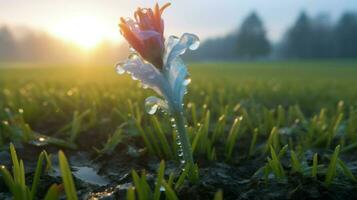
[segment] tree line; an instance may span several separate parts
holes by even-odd
[[[274,44],[268,40],[266,33],[266,28],[262,20],[256,12],[251,12],[243,21],[240,27],[223,37],[207,39],[203,41],[201,47],[197,50],[186,56],[187,59],[194,60],[228,60],[277,59],[302,59],[325,58],[357,58],[357,14],[353,12],[346,12],[342,14],[336,22],[331,22],[328,16],[322,14],[312,18],[306,12],[301,12],[291,27],[288,28],[279,42]],[[87,60],[101,62],[113,62],[125,57],[128,53],[128,47],[126,44],[114,45],[107,41],[102,43],[95,49],[90,52],[84,52],[78,47],[72,44],[56,39],[45,33],[26,30],[21,37],[15,37],[14,31],[3,25],[0,29],[0,61],[46,61],[50,62],[57,61],[73,62]]]
[[[196,60],[230,60],[242,59],[246,60],[257,59],[302,59],[325,58],[357,58],[357,14],[353,12],[346,12],[334,23],[331,22],[329,16],[324,14],[319,15],[313,19],[305,12],[301,12],[292,26],[288,28],[284,35],[278,43],[272,44],[268,39],[266,35],[266,29],[262,20],[256,12],[251,12],[243,21],[240,27],[236,30],[224,37],[206,40],[202,44],[199,50],[188,58]]]

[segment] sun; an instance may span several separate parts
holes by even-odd
[[[51,32],[56,36],[60,38],[74,43],[84,49],[88,50],[92,49],[96,46],[103,40],[104,40],[106,36],[105,29],[99,19],[91,16],[74,16],[76,17],[71,17],[57,23],[53,28]]]

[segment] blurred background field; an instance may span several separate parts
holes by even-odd
[[[309,116],[323,108],[334,109],[339,101],[344,101],[345,105],[356,106],[357,96],[356,90],[357,84],[357,62],[353,60],[341,61],[337,60],[321,61],[314,61],[246,62],[234,63],[188,63],[191,78],[194,84],[190,85],[186,103],[193,102],[199,106],[208,106],[214,115],[218,115],[225,106],[233,107],[237,104],[242,104],[248,107],[258,105],[273,108],[279,105],[286,107],[293,105],[299,105],[303,111]],[[15,112],[22,108],[27,122],[42,129],[55,129],[50,122],[55,122],[59,125],[72,119],[73,112],[78,111],[82,112],[88,109],[95,109],[98,114],[110,119],[112,110],[116,108],[125,112],[128,101],[138,104],[140,109],[144,110],[143,99],[153,93],[149,90],[139,89],[140,84],[136,81],[131,80],[129,75],[122,77],[116,74],[113,66],[84,64],[80,65],[47,64],[1,63],[0,68],[1,100],[1,109],[8,108]],[[111,125],[113,130],[122,120],[114,120]]]

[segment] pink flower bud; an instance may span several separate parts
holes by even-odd
[[[161,69],[163,68],[163,57],[165,50],[164,28],[164,24],[163,20],[161,16],[165,8],[167,8],[170,4],[169,2],[160,8],[158,4],[156,4],[154,10],[150,8],[138,8],[134,15],[135,21],[131,19],[127,19],[121,18],[121,21],[119,25],[121,32],[130,45],[139,53],[141,57],[155,66],[156,68]]]

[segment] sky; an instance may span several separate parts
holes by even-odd
[[[172,6],[165,11],[163,16],[165,21],[166,35],[179,35],[185,32],[191,32],[197,34],[203,39],[210,37],[214,37],[223,36],[230,31],[235,30],[246,16],[253,10],[257,12],[262,18],[268,30],[267,33],[270,40],[276,41],[280,38],[288,26],[292,24],[300,12],[304,10],[311,16],[315,16],[319,13],[328,13],[333,21],[344,11],[357,11],[357,5],[356,0],[177,0],[175,1],[171,0]],[[117,27],[120,16],[131,17],[136,7],[151,7],[158,1],[144,0],[0,0],[0,24],[6,24],[12,26],[24,26],[45,31],[63,39],[72,40],[81,44],[90,46],[104,38],[117,42],[122,40]],[[159,0],[159,5],[168,2]]]

